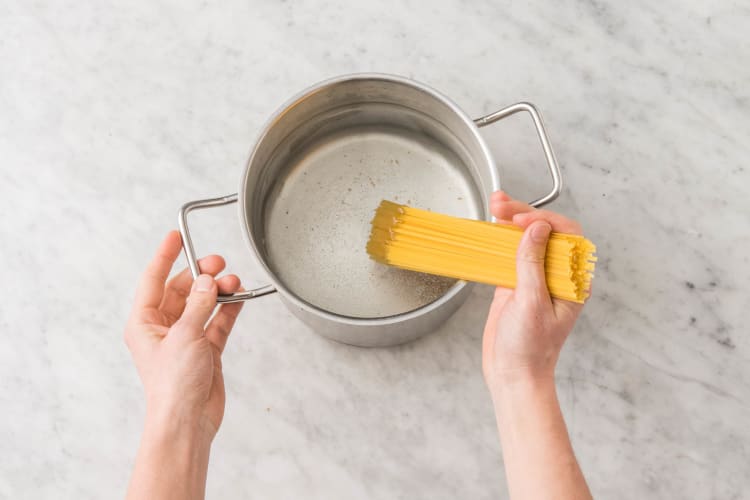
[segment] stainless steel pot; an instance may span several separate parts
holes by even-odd
[[[219,302],[237,302],[277,292],[290,311],[321,335],[340,342],[360,346],[388,346],[410,341],[437,328],[461,305],[470,292],[471,283],[450,281],[388,268],[368,260],[364,252],[370,216],[381,199],[387,198],[456,215],[490,220],[489,195],[500,188],[499,176],[479,128],[521,111],[531,114],[553,180],[550,193],[530,203],[537,207],[556,199],[561,189],[560,173],[540,116],[532,104],[521,102],[473,121],[450,99],[424,85],[402,77],[380,74],[353,74],[324,81],[302,92],[279,109],[264,128],[248,159],[238,194],[186,203],[179,212],[179,225],[186,255],[193,277],[200,273],[187,224],[187,214],[193,210],[238,202],[242,232],[273,283],[253,290],[218,297]]]

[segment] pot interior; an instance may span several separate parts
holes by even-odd
[[[486,219],[489,165],[481,147],[471,142],[473,136],[452,109],[431,94],[416,91],[402,82],[380,82],[381,92],[373,92],[373,83],[367,80],[358,85],[335,85],[299,100],[279,116],[261,140],[247,170],[246,199],[248,231],[263,263],[284,289],[306,303],[331,313],[354,318],[380,318],[402,314],[423,307],[443,297],[453,287],[464,286],[455,280],[392,268],[370,260],[365,250],[374,210],[383,199],[462,217]]]

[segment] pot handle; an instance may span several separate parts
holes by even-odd
[[[560,194],[562,187],[561,173],[556,159],[548,138],[541,116],[533,104],[526,102],[520,102],[474,120],[475,124],[479,127],[489,125],[497,121],[522,111],[528,112],[532,118],[545,155],[546,160],[553,182],[552,190],[546,195],[528,204],[534,207],[540,207],[556,199]]]
[[[194,279],[198,277],[200,273],[200,269],[196,257],[192,241],[187,224],[187,216],[192,210],[208,208],[225,205],[232,203],[237,202],[238,198],[237,193],[216,198],[193,201],[184,204],[181,208],[178,214],[178,223],[187,262]],[[258,288],[246,291],[229,294],[220,294],[217,298],[217,303],[225,303],[238,302],[255,298],[275,292],[276,290],[273,285],[268,285]]]

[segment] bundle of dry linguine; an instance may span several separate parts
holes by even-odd
[[[367,248],[368,254],[376,261],[399,268],[510,288],[516,287],[516,253],[524,231],[515,226],[454,217],[414,208],[384,200],[376,211]],[[553,232],[550,236],[545,259],[546,280],[551,295],[557,298],[583,303],[588,296],[596,259],[593,255],[597,248],[583,236]]]

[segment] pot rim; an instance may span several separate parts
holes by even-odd
[[[260,145],[276,122],[289,108],[324,88],[347,81],[356,80],[379,80],[398,83],[414,87],[429,94],[450,108],[477,140],[489,171],[493,192],[500,189],[499,177],[494,160],[486,143],[474,121],[451,99],[434,88],[410,78],[391,74],[374,72],[363,72],[342,75],[323,80],[295,94],[280,106],[276,110],[265,123],[251,149],[242,174],[238,199],[239,219],[244,240],[252,249],[258,261],[279,293],[297,307],[337,323],[361,326],[377,326],[398,324],[423,315],[442,306],[458,294],[465,288],[474,284],[461,280],[457,281],[449,290],[437,299],[416,309],[399,314],[375,318],[365,318],[342,315],[328,311],[301,299],[281,282],[267,264],[250,233],[248,226],[246,206],[246,193],[248,173]],[[484,220],[491,220],[488,207],[484,207]]]

